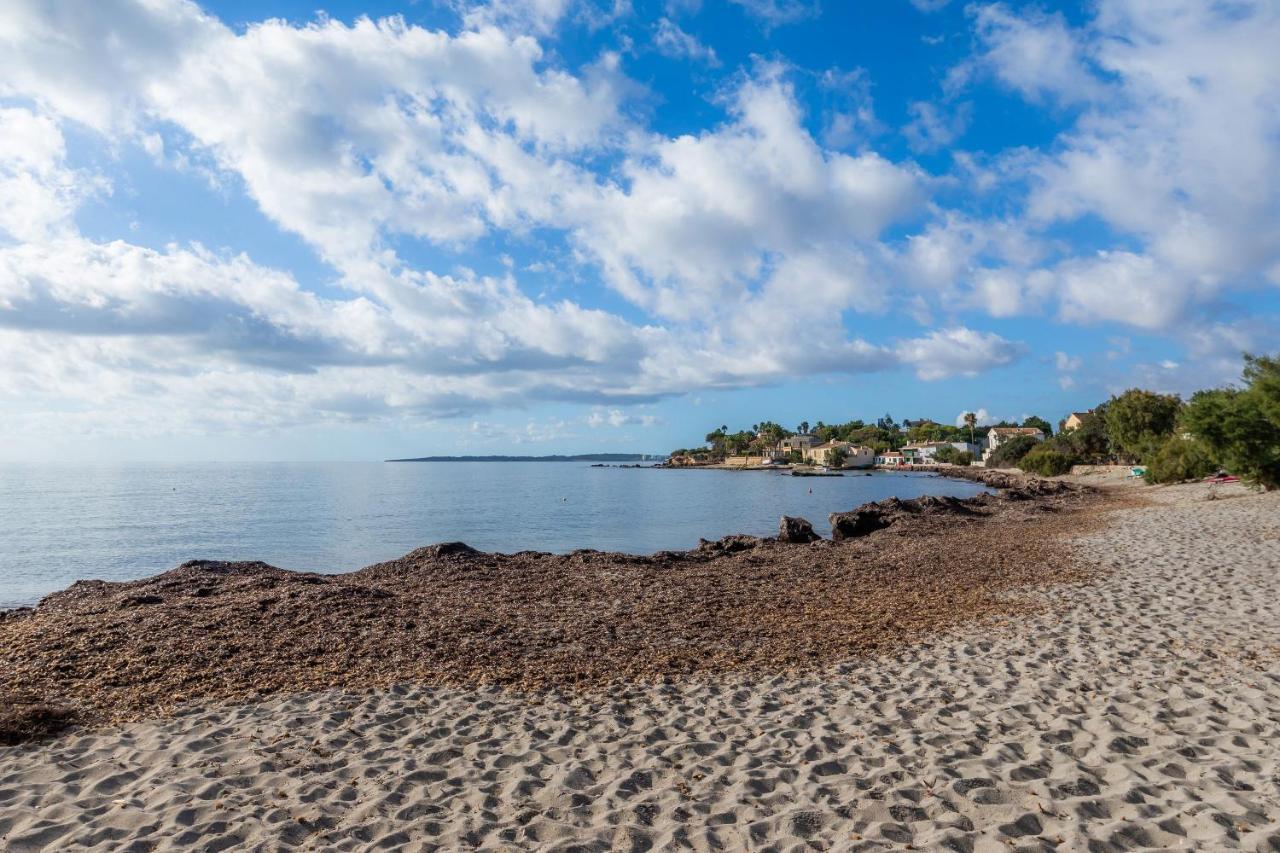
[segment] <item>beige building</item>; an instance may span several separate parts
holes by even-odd
[[[840,467],[849,468],[860,468],[871,467],[875,460],[875,452],[870,448],[856,445],[850,442],[840,441],[831,441],[811,447],[805,454],[806,460],[813,464],[826,466],[830,464],[836,450],[841,450],[845,456]]]
[[[1063,431],[1073,431],[1079,428],[1083,425],[1084,419],[1087,415],[1092,414],[1092,410],[1082,413],[1073,412],[1067,417],[1063,423]]]
[[[785,454],[795,451],[806,455],[810,449],[820,444],[816,436],[806,434],[799,434],[782,439],[777,448]]]

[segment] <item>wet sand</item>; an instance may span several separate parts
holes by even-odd
[[[596,689],[519,691],[508,685],[387,686],[366,690],[323,690],[184,711],[171,718],[78,729],[50,741],[0,749],[0,845],[12,849],[322,849],[775,850],[948,849],[957,850],[1280,849],[1280,494],[1256,495],[1239,488],[1182,487],[1125,489],[1102,510],[1102,521],[1058,542],[1067,513],[1006,519],[1009,529],[1073,566],[1070,575],[1025,577],[999,592],[1013,604],[902,637],[885,649],[831,647],[842,660],[748,660],[746,667],[693,667],[664,683],[603,684]],[[817,546],[854,551],[860,544]],[[897,536],[891,528],[865,540]]]

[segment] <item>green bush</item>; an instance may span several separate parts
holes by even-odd
[[[1247,360],[1245,378],[1251,385],[1243,390],[1232,388],[1197,392],[1192,398],[1182,419],[1183,426],[1205,444],[1209,451],[1228,471],[1241,477],[1247,482],[1267,490],[1280,487],[1280,420],[1272,420],[1272,411],[1280,418],[1280,408],[1274,408],[1268,374],[1280,374],[1280,362],[1274,359]]]
[[[1075,463],[1075,459],[1066,453],[1042,445],[1034,448],[1025,454],[1019,462],[1018,467],[1025,472],[1042,476],[1051,477],[1069,473]]]
[[[1016,467],[1022,458],[1035,447],[1038,443],[1032,436],[1019,435],[999,445],[987,460],[987,468],[1007,468]]]
[[[936,462],[956,465],[961,466],[969,466],[973,461],[973,453],[966,451],[962,451],[955,447],[949,445],[938,449],[934,454],[933,458]]]
[[[1105,414],[1106,432],[1113,452],[1129,461],[1147,463],[1173,432],[1182,404],[1177,395],[1164,395],[1137,389],[1132,389],[1109,400]]]
[[[1183,482],[1189,480],[1200,479],[1214,473],[1219,468],[1209,450],[1202,442],[1180,436],[1171,436],[1157,451],[1147,466],[1145,478],[1148,483],[1158,484]]]

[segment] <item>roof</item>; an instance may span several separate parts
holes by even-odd
[[[1004,435],[1028,435],[1043,434],[1039,428],[1029,427],[992,427],[989,432]]]
[[[1068,417],[1074,417],[1082,419],[1087,416],[1093,414],[1093,410],[1090,410],[1086,412],[1071,412]]]

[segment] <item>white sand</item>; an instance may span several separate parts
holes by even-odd
[[[49,744],[0,750],[0,848],[6,850],[299,849],[797,850],[922,849],[985,850],[1280,849],[1280,494],[1255,496],[1238,487],[1218,488],[1222,499],[1207,502],[1204,485],[1140,490],[1159,505],[1121,511],[1109,529],[1080,541],[1081,554],[1116,571],[1092,586],[1054,591],[1044,614],[1001,629],[973,626],[921,648],[818,675],[647,687],[606,701],[533,703],[496,692],[409,688],[369,695],[330,692],[185,715],[168,721],[71,734]]]

